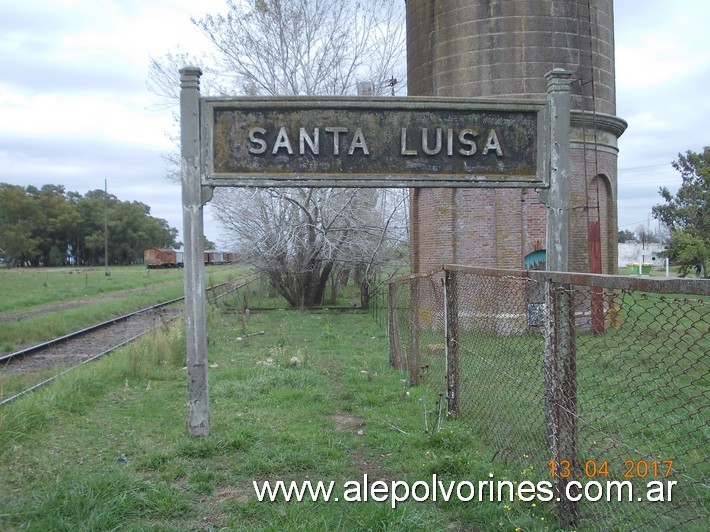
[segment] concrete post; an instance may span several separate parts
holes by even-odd
[[[543,200],[547,207],[546,265],[548,271],[568,272],[569,236],[569,190],[570,168],[570,81],[571,73],[562,69],[554,69],[546,74],[547,84],[547,96],[549,107],[550,133],[550,187]]]
[[[207,348],[206,327],[203,222],[203,202],[200,172],[200,123],[199,108],[200,104],[199,79],[202,73],[198,67],[187,66],[180,70],[181,80],[180,106],[181,110],[181,159],[183,218],[185,317],[187,352],[188,396],[188,431],[190,436],[206,436],[210,433],[207,373]]]
[[[554,284],[548,281],[546,285],[545,340],[545,357],[544,362],[546,431],[554,459],[558,464],[564,460],[570,462],[572,471],[578,471],[577,393],[574,298],[571,286]],[[550,188],[542,198],[547,207],[546,263],[548,271],[568,272],[569,266],[569,190],[570,168],[570,81],[571,73],[562,69],[554,69],[546,74],[550,127]],[[566,498],[567,484],[576,477],[555,477],[558,519],[564,524],[575,525],[579,519],[579,503]]]

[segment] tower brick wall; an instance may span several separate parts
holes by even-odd
[[[410,95],[497,99],[546,99],[546,72],[560,67],[573,72],[572,93],[570,203],[570,237],[569,266],[572,271],[614,272],[616,268],[617,202],[617,141],[626,124],[616,117],[614,67],[613,2],[608,0],[407,0],[408,88]],[[525,256],[536,250],[545,249],[546,212],[535,191],[530,189],[417,189],[412,191],[411,212],[411,259],[413,272],[432,270],[447,262],[452,262],[491,267],[523,267]],[[601,259],[590,259],[590,234],[601,248]]]

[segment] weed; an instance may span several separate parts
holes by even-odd
[[[10,517],[10,523],[23,528],[27,527],[36,530],[108,530],[120,528],[129,520],[140,519],[145,516],[157,518],[175,517],[186,513],[189,506],[183,495],[169,487],[149,485],[133,475],[122,472],[111,472],[98,475],[61,478],[55,484],[55,489],[22,506]]]
[[[0,469],[0,492],[13,494],[0,500],[0,528],[45,530],[142,529],[176,530],[214,528],[249,530],[446,530],[452,523],[459,529],[516,527],[510,523],[533,523],[529,507],[512,506],[510,511],[493,504],[443,505],[430,502],[406,502],[393,509],[387,503],[257,502],[251,482],[261,479],[334,480],[341,494],[345,480],[362,479],[363,474],[406,480],[430,480],[432,472],[468,479],[503,469],[479,449],[479,441],[456,423],[446,423],[436,435],[424,434],[421,399],[427,395],[420,388],[403,395],[402,375],[388,367],[386,338],[366,314],[317,314],[273,312],[252,314],[248,327],[268,333],[251,337],[248,343],[235,339],[242,333],[235,315],[215,313],[209,323],[210,396],[212,436],[190,440],[185,432],[186,406],[183,334],[179,325],[145,337],[140,343],[77,370],[34,395],[0,410],[0,458],[6,466]],[[335,415],[352,420],[336,425]]]

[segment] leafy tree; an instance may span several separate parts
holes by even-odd
[[[706,147],[699,154],[689,150],[685,155],[679,154],[679,159],[671,164],[681,175],[682,183],[677,193],[673,194],[664,186],[658,191],[666,203],[653,206],[653,215],[667,225],[671,233],[668,255],[671,260],[680,267],[681,274],[686,275],[698,263],[702,264],[703,271],[707,272],[706,266],[710,257],[710,209],[709,205],[710,195],[710,147]]]
[[[677,230],[672,233],[669,247],[667,251],[667,255],[674,264],[679,265],[679,273],[684,276],[693,271],[696,264],[700,264],[705,276],[707,277],[707,270],[708,258],[710,258],[710,244],[707,238],[704,239],[694,235],[685,230]]]
[[[38,207],[33,224],[33,233],[38,243],[39,254],[34,262],[38,264],[49,266],[59,264],[65,264],[68,258],[68,250],[71,245],[72,238],[81,224],[81,219],[75,205],[68,200],[65,194],[65,188],[61,185],[48,185],[41,186],[41,190],[31,186],[27,188],[28,195],[35,200]]]
[[[75,253],[76,260],[80,264],[98,265],[104,261],[105,247],[105,234],[104,230],[105,218],[111,219],[111,212],[114,205],[118,203],[118,198],[111,194],[107,194],[104,190],[96,189],[86,193],[83,197],[79,196],[76,200],[77,207],[82,219],[82,230],[79,236]],[[109,240],[109,249],[113,249],[113,241]],[[109,227],[109,238],[111,238],[111,231]],[[113,262],[110,256],[108,261]]]
[[[165,220],[150,217],[150,207],[140,202],[117,202],[109,212],[109,250],[111,262],[122,264],[129,264],[134,263],[142,259],[144,249],[151,247],[174,247],[177,230],[169,228]]]
[[[0,183],[0,251],[7,268],[13,268],[17,263],[21,264],[32,259],[39,251],[37,239],[33,235],[33,222],[37,214],[37,206],[23,187]]]

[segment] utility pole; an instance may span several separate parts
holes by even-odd
[[[111,276],[108,268],[108,227],[107,221],[108,215],[108,202],[107,183],[107,179],[105,179],[105,191],[104,214],[104,223],[105,257],[105,276]]]
[[[398,80],[396,78],[392,77],[388,82],[389,87],[390,85],[391,91],[391,95],[394,96],[395,94],[395,86],[398,82]]]

